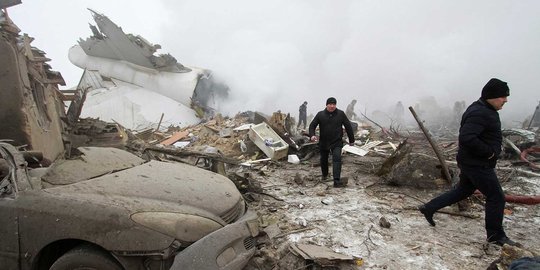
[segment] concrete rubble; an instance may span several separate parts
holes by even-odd
[[[265,153],[249,136],[250,127],[257,126],[252,113],[248,112],[231,117],[218,116],[204,123],[166,132],[154,132],[144,140],[136,139],[127,143],[126,148],[141,152],[154,152],[161,159],[180,160],[227,175],[242,192],[252,208],[257,210],[269,239],[260,243],[260,251],[245,269],[289,269],[312,264],[327,267],[305,257],[291,254],[289,249],[298,244],[314,244],[363,260],[363,266],[356,265],[355,260],[345,260],[335,264],[341,269],[382,268],[420,268],[433,264],[449,268],[458,267],[463,259],[469,267],[476,268],[487,266],[499,256],[496,247],[486,245],[482,237],[482,196],[476,196],[470,199],[468,210],[452,209],[440,211],[454,218],[444,218],[445,227],[451,231],[443,232],[429,228],[415,207],[449,186],[435,155],[424,137],[418,132],[409,132],[408,137],[403,136],[389,141],[384,133],[373,128],[366,134],[365,130],[357,132],[358,149],[363,149],[362,156],[347,150],[344,156],[344,175],[349,178],[349,186],[344,189],[333,189],[329,183],[320,181],[318,163],[317,146],[310,143],[300,135],[291,135],[287,139],[295,141],[299,149],[289,146],[288,154],[277,160],[268,157]],[[540,187],[536,181],[540,175],[532,168],[517,162],[515,157],[500,161],[499,176],[507,193],[534,196],[538,196]],[[530,223],[537,223],[538,207],[519,204],[507,203],[507,228],[517,241],[526,243],[527,250],[537,255],[538,240]],[[459,171],[453,158],[457,150],[456,139],[446,134],[437,137],[454,180]],[[458,261],[450,259],[447,255],[458,250],[468,255]],[[184,142],[181,148],[160,143],[167,141]],[[465,234],[450,228],[459,228],[468,223]],[[289,156],[299,156],[298,162],[290,162]],[[219,170],[212,163],[225,163]],[[262,119],[266,126],[270,127],[270,119]],[[416,230],[424,230],[423,234],[417,234]],[[227,130],[227,136],[223,136],[222,130]],[[409,256],[417,257],[411,262]],[[305,146],[309,151],[302,151]],[[435,252],[435,257],[429,252]]]
[[[349,178],[349,186],[344,189],[333,189],[330,182],[320,182],[320,173],[317,146],[295,136],[299,150],[289,147],[287,156],[277,160],[269,158],[248,136],[249,131],[246,127],[255,125],[248,113],[241,113],[233,117],[218,117],[207,122],[179,130],[189,134],[183,140],[187,143],[180,151],[215,148],[219,156],[226,157],[226,175],[235,182],[249,202],[251,208],[257,210],[269,239],[260,244],[260,251],[245,269],[292,269],[313,265],[327,269],[348,269],[423,268],[434,265],[451,269],[462,266],[463,260],[469,269],[485,268],[499,257],[501,250],[484,242],[483,238],[483,197],[477,196],[470,199],[468,210],[450,209],[440,211],[445,214],[443,229],[431,229],[416,210],[416,206],[449,187],[435,154],[421,133],[415,132],[389,141],[384,133],[371,127],[367,137],[364,131],[358,131],[359,144],[357,148],[366,151],[359,155],[347,150],[344,156],[344,176]],[[538,223],[538,207],[523,204],[507,203],[507,228],[517,241],[524,243],[527,251],[538,255],[538,241],[533,224]],[[498,174],[508,194],[539,196],[540,186],[537,182],[538,172],[523,164],[515,163],[516,158],[501,160]],[[317,245],[362,260],[364,266],[358,266],[354,259],[336,262],[330,266],[290,251],[299,244]],[[443,152],[454,180],[459,171],[453,158],[457,150],[457,142],[453,135],[442,134],[437,137],[439,147]],[[219,136],[222,129],[232,129],[233,133],[228,137]],[[291,155],[302,156],[297,164],[288,160]],[[176,133],[155,133],[154,135],[164,138]],[[247,147],[247,151],[242,151],[239,141],[243,141]],[[302,147],[309,147],[309,152],[302,152]]]

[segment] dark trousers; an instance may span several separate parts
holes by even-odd
[[[308,117],[301,115],[299,117],[299,121],[297,127],[298,128],[300,127],[303,122],[303,128],[306,129],[306,121],[307,123],[306,118]]]
[[[502,225],[504,212],[505,202],[504,194],[494,169],[490,168],[460,166],[460,180],[456,187],[449,191],[433,199],[425,205],[426,209],[432,213],[442,208],[458,202],[470,196],[477,189],[486,197],[485,210],[485,225],[488,241],[494,241],[506,236]]]
[[[321,149],[320,152],[320,160],[322,173],[323,177],[328,175],[328,161],[329,153],[332,152],[332,166],[333,176],[334,182],[339,182],[340,180],[341,169],[342,163],[341,158],[342,146],[336,146],[327,150]]]

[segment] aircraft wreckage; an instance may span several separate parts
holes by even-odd
[[[85,71],[75,91],[77,99],[71,110],[80,113],[81,117],[98,117],[105,121],[115,121],[132,130],[138,130],[156,126],[158,122],[163,122],[163,126],[171,125],[183,127],[198,123],[202,118],[212,116],[223,100],[227,98],[229,90],[227,86],[216,81],[212,73],[208,70],[181,65],[171,54],[154,55],[161,46],[157,44],[152,44],[139,35],[127,34],[106,16],[90,10],[97,25],[90,25],[93,35],[79,42],[69,50],[69,58],[72,63]]]

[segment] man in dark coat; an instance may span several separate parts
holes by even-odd
[[[505,204],[505,197],[495,171],[495,166],[501,150],[502,141],[501,124],[498,112],[507,101],[509,94],[509,88],[506,82],[493,78],[483,87],[480,99],[472,103],[463,114],[460,125],[459,136],[459,150],[456,158],[460,171],[460,181],[453,189],[435,198],[426,204],[419,207],[420,211],[431,225],[436,226],[432,216],[437,210],[463,200],[471,195],[478,189],[486,198],[485,209],[485,227],[487,235],[487,241],[501,246],[505,244],[514,245],[520,245],[507,237],[503,228],[503,215]]]
[[[299,110],[299,121],[297,127],[298,128],[300,127],[303,122],[303,127],[304,131],[306,129],[307,119],[307,101],[304,101],[302,105],[300,105]]]
[[[343,128],[344,126],[348,137],[350,145],[354,145],[355,140],[351,123],[343,111],[336,108],[337,102],[335,98],[331,97],[327,99],[325,110],[318,112],[310,124],[309,129],[309,134],[312,141],[319,141],[320,159],[323,181],[328,177],[328,161],[329,153],[332,152],[334,187],[342,187],[346,185],[341,180],[341,153],[343,145]],[[318,125],[319,127],[319,139],[315,136],[315,130]]]

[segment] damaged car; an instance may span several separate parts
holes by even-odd
[[[78,157],[74,159],[60,160],[45,168],[28,168],[26,158],[34,159],[6,142],[0,142],[0,262],[2,270],[19,269],[98,269],[102,270],[135,269],[147,270],[162,269],[242,269],[256,251],[256,236],[260,233],[256,214],[248,210],[241,194],[228,178],[190,165],[157,161],[146,161],[126,151],[113,148],[78,147]]]

